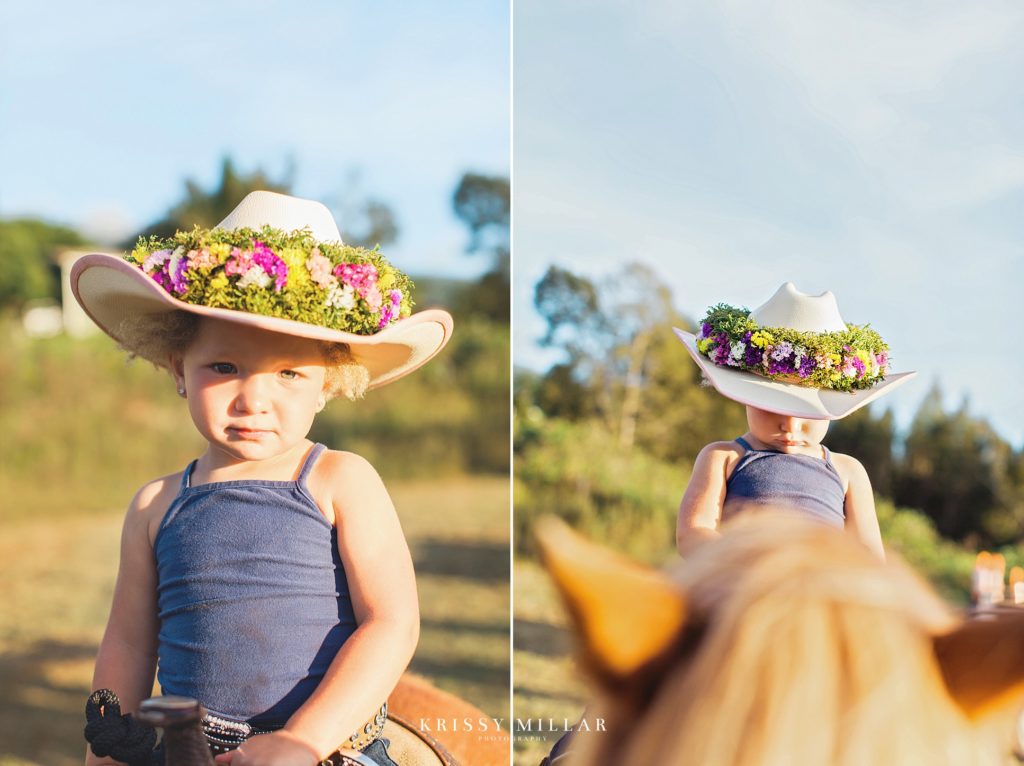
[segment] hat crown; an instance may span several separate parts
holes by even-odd
[[[847,327],[840,314],[834,294],[830,290],[817,295],[811,295],[800,292],[792,282],[785,282],[768,301],[750,313],[750,319],[761,326],[787,328],[803,332],[837,332],[846,331]]]
[[[308,228],[313,236],[319,242],[341,243],[341,236],[330,210],[319,202],[268,191],[255,191],[248,194],[225,219],[218,224],[217,229],[234,230],[243,228],[258,229],[268,226],[289,232]]]

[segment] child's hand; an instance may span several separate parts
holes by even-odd
[[[217,764],[229,764],[233,766],[315,766],[321,761],[316,752],[307,744],[289,732],[280,731],[272,733],[255,736],[248,740],[235,750],[215,757]]]

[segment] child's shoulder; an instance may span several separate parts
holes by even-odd
[[[353,452],[327,449],[320,455],[308,479],[309,490],[329,519],[343,510],[347,513],[357,512],[361,508],[372,508],[382,502],[391,503],[382,480],[373,465],[363,457]]]
[[[866,470],[858,459],[852,456],[841,453],[830,451],[829,457],[844,483],[844,485],[848,485],[852,481],[869,481]]]
[[[317,462],[314,471],[314,475],[319,474],[319,478],[325,478],[336,482],[375,478],[379,481],[379,474],[369,461],[357,453],[342,450],[324,449]]]
[[[720,441],[712,442],[704,446],[698,455],[698,460],[713,461],[722,461],[729,462],[740,457],[744,454],[745,450],[738,442],[734,440],[728,441]]]
[[[694,474],[703,473],[721,475],[727,479],[744,453],[744,449],[736,441],[716,441],[705,445],[698,454],[694,466]]]
[[[129,505],[126,520],[126,527],[134,526],[144,528],[151,543],[155,537],[155,532],[179,490],[184,471],[179,472],[158,478],[146,483],[136,492]]]

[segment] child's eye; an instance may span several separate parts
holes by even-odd
[[[281,376],[288,380],[294,380],[300,378],[300,373],[294,370],[287,369],[280,372]]]
[[[218,374],[225,375],[234,374],[238,369],[232,363],[222,362],[216,362],[210,365],[211,369]]]

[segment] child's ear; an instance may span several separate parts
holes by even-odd
[[[327,396],[326,392],[321,392],[317,402],[316,411],[318,413],[322,411],[325,407],[327,402]]]
[[[948,690],[952,698],[969,718],[976,719],[1012,706],[1016,709],[1024,698],[1024,612],[998,613],[969,619],[951,633],[935,637],[934,650]]]
[[[183,361],[181,355],[171,354],[168,357],[168,368],[174,380],[179,393],[183,392],[185,384]]]
[[[642,566],[582,538],[563,523],[547,516],[538,523],[537,530],[543,561],[561,594],[575,623],[585,651],[585,657],[600,680],[625,678],[664,652],[681,631],[687,616],[685,595],[671,581],[654,570]]]

